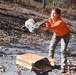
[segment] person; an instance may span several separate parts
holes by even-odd
[[[55,49],[58,43],[61,42],[61,71],[62,75],[65,75],[66,70],[67,66],[67,49],[66,51],[70,38],[70,32],[69,28],[63,20],[62,21],[61,14],[61,10],[58,8],[54,8],[51,12],[51,16],[47,21],[42,24],[42,26],[41,28],[40,26],[38,31],[40,32],[44,32],[42,31],[48,30],[53,32],[53,34],[49,48],[49,57],[52,59],[54,59],[54,55]],[[35,30],[37,30],[33,28],[31,32]]]
[[[45,23],[46,27],[43,29],[46,30],[53,31],[53,34],[49,48],[49,57],[53,59],[54,59],[54,55],[55,49],[58,43],[61,42],[61,71],[62,75],[65,75],[67,66],[67,49],[66,51],[70,38],[70,32],[69,28],[66,24],[61,18],[61,10],[58,8],[54,8],[51,12],[51,16]]]

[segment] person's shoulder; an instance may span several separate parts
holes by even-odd
[[[52,19],[50,16],[48,19]]]
[[[64,22],[62,18],[60,17],[59,16],[58,22]]]
[[[58,19],[56,23],[59,24],[63,24],[65,22],[61,19]]]
[[[53,19],[50,17],[49,16],[48,21],[51,21]]]

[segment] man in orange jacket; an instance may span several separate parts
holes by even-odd
[[[45,22],[46,27],[42,30],[47,30],[55,32],[54,33],[52,37],[49,49],[49,57],[53,59],[54,57],[54,52],[57,45],[61,40],[61,71],[62,75],[65,75],[67,64],[67,53],[66,49],[70,38],[70,32],[68,27],[65,23],[61,18],[60,16],[61,14],[61,10],[57,8],[56,8],[52,10],[51,15],[52,16],[48,19],[49,20]]]

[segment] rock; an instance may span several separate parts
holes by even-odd
[[[5,67],[2,65],[0,65],[0,72],[5,72]]]
[[[19,75],[21,75],[21,70],[17,70],[16,73]]]

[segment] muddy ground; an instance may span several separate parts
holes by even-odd
[[[6,2],[5,4],[5,2],[1,2],[0,5],[0,65],[4,67],[5,69],[5,71],[1,71],[3,68],[0,69],[0,75],[36,75],[36,73],[35,72],[31,72],[31,71],[18,65],[16,65],[16,56],[22,54],[30,52],[44,56],[48,57],[48,50],[52,34],[52,33],[47,31],[43,33],[33,34],[29,32],[25,32],[21,30],[21,26],[25,23],[26,20],[30,18],[34,18],[36,21],[37,22],[38,22],[45,19],[49,17],[50,14],[51,13],[46,11],[44,12],[41,11],[43,10],[35,8],[31,7],[31,8],[24,6],[16,4],[10,4]],[[75,46],[76,44],[75,42],[76,40],[75,38],[73,39],[71,39],[67,50],[68,54],[67,57],[68,55],[68,60],[70,60],[75,66],[76,64],[76,50],[75,52],[76,48]],[[66,17],[65,17],[62,18],[67,22],[68,22],[74,26],[70,26],[71,30],[75,32],[76,28],[75,30],[76,20],[72,18],[71,19]],[[56,50],[55,59],[55,63],[59,65],[60,65],[60,53],[59,48],[60,50],[60,44],[58,44],[58,46]],[[42,75],[61,75],[60,73],[60,69],[59,67],[55,69],[51,72],[48,72]],[[71,71],[72,73],[72,75],[75,75],[76,73],[76,67],[73,67],[75,68]]]

